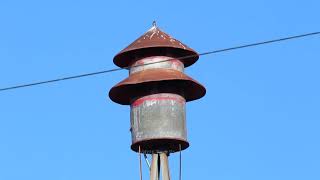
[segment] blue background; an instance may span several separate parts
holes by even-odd
[[[188,103],[187,114],[190,148],[183,152],[183,179],[256,180],[299,180],[303,179],[320,180],[320,102],[320,70],[320,36],[300,39],[200,57],[197,63],[187,69],[187,73],[207,87],[207,95],[200,100]],[[121,0],[113,1],[70,1],[66,0],[44,1],[9,1],[1,0],[0,5],[0,88],[13,85],[115,68],[112,59],[115,54],[150,28],[153,20],[157,20],[158,26],[163,30],[201,53],[201,52],[320,30],[320,2],[316,0],[294,1],[285,0],[201,1],[125,1]],[[72,180],[139,179],[138,155],[130,150],[129,115],[129,107],[113,103],[108,97],[108,91],[115,84],[128,76],[124,70],[103,75],[26,88],[0,92],[0,180]],[[172,179],[178,179],[178,155],[173,153],[170,157]],[[144,179],[148,179],[148,173],[144,162]]]

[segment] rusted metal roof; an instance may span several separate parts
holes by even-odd
[[[182,95],[186,100],[186,101],[190,101],[198,99],[204,96],[206,92],[206,89],[200,83],[188,76],[183,73],[176,70],[168,69],[162,69],[151,69],[131,74],[130,76],[113,87],[109,92],[109,96],[111,100],[117,103],[125,105],[129,105],[134,98],[156,93],[174,93]]]
[[[191,65],[197,61],[200,56],[192,49],[178,40],[175,39],[166,33],[162,31],[154,24],[152,28],[149,29],[146,33],[141,36],[128,46],[116,55],[113,60],[116,65],[120,67],[127,67],[131,65],[135,61],[139,58],[151,56],[162,55],[166,55],[170,57],[174,57],[177,58],[187,56],[191,56],[182,60],[182,61],[186,67]]]

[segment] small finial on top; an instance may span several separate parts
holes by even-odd
[[[153,28],[154,27],[158,26],[156,25],[156,21],[154,20],[152,24]]]

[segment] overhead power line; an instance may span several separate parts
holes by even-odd
[[[17,85],[9,87],[1,88],[0,91],[4,91],[22,88],[39,85],[51,83],[68,80],[91,76],[108,73],[125,69],[128,69],[134,67],[142,66],[159,63],[169,61],[176,59],[182,60],[183,59],[187,59],[191,57],[195,57],[197,55],[188,55],[190,56],[185,56],[177,58],[171,58],[164,60],[140,65],[130,66],[122,68],[117,68],[106,70],[95,72],[77,75],[65,77],[54,79],[49,80],[30,83]],[[313,33],[309,33],[298,35],[281,38],[265,41],[248,44],[233,47],[215,50],[201,53],[199,53],[199,56],[201,56],[218,53],[235,50],[245,48],[257,46],[261,45],[274,43],[277,42],[284,41],[301,38],[309,36],[319,35],[320,33],[320,32],[311,32]]]

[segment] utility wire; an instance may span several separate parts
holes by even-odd
[[[171,58],[164,60],[150,63],[132,66],[125,67],[121,68],[117,68],[101,71],[90,73],[83,74],[72,76],[65,77],[49,80],[36,82],[32,83],[17,85],[9,87],[1,88],[0,91],[4,91],[33,86],[44,84],[52,83],[62,81],[90,76],[91,76],[108,73],[125,69],[129,69],[133,67],[137,67],[142,66],[159,63],[169,61],[176,59],[180,60],[187,59],[192,57],[196,57],[197,55],[188,55],[190,56],[185,56],[177,58]],[[235,50],[245,48],[262,45],[267,44],[269,44],[277,42],[284,41],[301,38],[309,36],[319,35],[320,33],[320,32],[311,32],[313,33],[309,33],[282,38],[265,41],[249,44],[242,45],[229,48],[220,49],[201,53],[199,54],[198,55],[201,56],[218,53]]]

